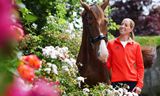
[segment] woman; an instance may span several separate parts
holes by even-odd
[[[143,86],[144,70],[143,60],[142,56],[141,49],[140,45],[132,39],[131,40],[130,36],[133,32],[134,27],[135,25],[134,21],[128,18],[125,18],[122,22],[119,29],[120,35],[119,37],[113,40],[109,41],[107,47],[109,51],[109,57],[106,64],[108,69],[110,70],[111,76],[111,85],[112,83],[113,87],[120,86],[120,83],[129,85],[130,88],[127,90],[132,92],[133,91],[140,95],[141,91],[141,90]]]

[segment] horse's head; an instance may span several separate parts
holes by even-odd
[[[94,53],[96,54],[97,58],[103,62],[106,62],[106,60],[108,56],[108,51],[106,47],[106,43],[108,39],[107,40],[106,34],[107,36],[107,19],[104,13],[104,11],[107,6],[109,2],[109,0],[104,0],[103,4],[99,5],[93,4],[94,5],[89,5],[85,3],[81,0],[80,0],[82,7],[85,9],[82,14],[83,28],[84,31],[87,35],[88,40],[90,44],[92,47]]]

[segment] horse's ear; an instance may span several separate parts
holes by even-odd
[[[103,4],[101,4],[101,7],[104,11],[109,3],[109,0],[103,0]]]
[[[81,0],[80,1],[80,2],[83,8],[87,11],[89,11],[90,10],[90,6]]]

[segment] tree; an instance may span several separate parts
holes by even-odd
[[[56,17],[56,22],[60,25],[66,23],[66,20],[70,21],[69,22],[73,21],[73,11],[81,11],[79,10],[78,10],[80,5],[78,1],[77,3],[77,0],[17,0],[17,4],[19,5],[19,10],[21,14],[21,19],[26,31],[29,33],[35,34],[37,35],[41,34],[42,31],[44,31],[43,28],[47,22],[47,16],[53,15],[52,16]],[[36,24],[36,28],[35,29],[33,28],[32,27],[33,24]],[[73,5],[75,6],[72,6]]]
[[[160,6],[158,6],[156,7],[151,10],[149,15],[147,16],[140,16],[139,19],[139,25],[137,27],[137,31],[138,29],[140,33],[138,34],[142,34],[143,36],[143,34],[148,35],[159,35],[160,33]]]

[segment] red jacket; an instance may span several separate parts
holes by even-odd
[[[129,40],[129,41],[125,47],[125,49],[122,45],[119,39],[119,38],[114,39],[116,40],[109,41],[107,47],[109,51],[109,57],[106,64],[108,69],[111,70],[111,82],[129,81],[137,81],[137,87],[141,88],[143,87],[144,69],[142,54],[140,45],[136,42],[132,40]]]

